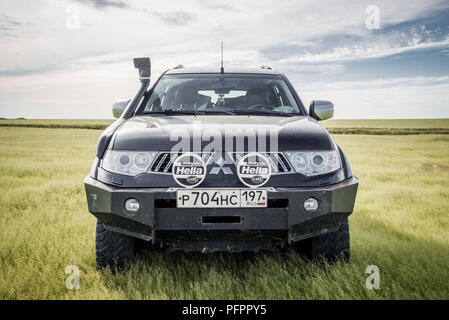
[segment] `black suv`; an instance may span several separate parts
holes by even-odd
[[[332,261],[339,257],[349,260],[349,234],[348,217],[353,211],[358,184],[345,155],[326,130],[316,121],[332,118],[334,110],[332,102],[314,100],[307,111],[293,87],[285,76],[266,67],[248,70],[201,70],[178,67],[166,71],[150,86],[150,58],[134,58],[134,66],[139,70],[141,86],[133,100],[118,101],[113,106],[113,113],[118,119],[106,129],[99,139],[96,156],[89,175],[84,180],[89,211],[97,217],[96,240],[96,260],[99,267],[110,265],[122,265],[134,255],[136,239],[144,239],[154,247],[176,250],[208,252],[223,251],[233,252],[267,250],[290,246],[301,251],[311,258],[322,258]]]

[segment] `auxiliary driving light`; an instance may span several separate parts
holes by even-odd
[[[313,212],[317,210],[319,205],[319,203],[317,199],[313,198],[309,197],[311,198],[307,198],[304,203],[304,209],[308,212]]]
[[[138,201],[135,199],[131,198],[127,200],[126,200],[125,204],[125,208],[127,212],[132,213],[136,213],[139,209],[140,206]]]

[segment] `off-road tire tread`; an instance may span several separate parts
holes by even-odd
[[[97,267],[102,268],[109,266],[121,268],[129,261],[131,260],[134,255],[134,238],[115,232],[106,229],[101,221],[97,220],[96,231],[96,240],[95,244],[96,260]]]
[[[295,247],[305,253],[307,257],[313,260],[316,259],[318,260],[323,259],[329,262],[334,262],[339,259],[343,259],[343,261],[348,262],[350,258],[350,233],[348,220],[346,219],[340,226],[337,231],[323,234],[300,242]]]

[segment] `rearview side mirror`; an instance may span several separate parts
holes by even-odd
[[[309,114],[310,116],[318,121],[325,120],[332,118],[334,114],[334,107],[333,103],[329,101],[319,100],[314,100],[310,103]]]
[[[115,118],[119,118],[122,114],[130,101],[129,99],[125,100],[118,100],[113,103],[112,110],[113,115]]]

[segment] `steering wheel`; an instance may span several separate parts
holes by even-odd
[[[272,105],[262,104],[255,104],[248,107],[247,110],[264,110],[269,109],[271,111],[275,110],[277,108]]]

